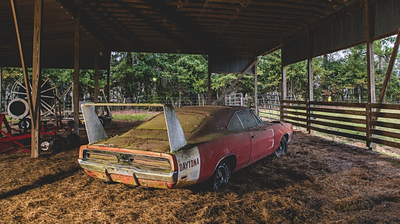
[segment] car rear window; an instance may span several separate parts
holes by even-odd
[[[177,113],[178,118],[181,124],[183,131],[187,133],[190,133],[196,130],[203,122],[206,117],[207,116],[203,114],[191,113]],[[161,113],[152,119],[142,124],[135,129],[142,130],[167,130],[166,126],[165,117],[163,113]]]

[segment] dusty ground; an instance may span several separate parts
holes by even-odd
[[[229,185],[218,193],[204,191],[198,188],[166,190],[135,188],[120,184],[105,184],[86,175],[77,163],[78,148],[42,158],[31,160],[27,154],[0,154],[0,223],[7,223],[400,223],[400,160],[361,148],[346,145],[299,132],[295,133],[287,155],[279,159],[269,157],[232,175]],[[114,133],[123,132],[129,128],[127,124],[114,122],[107,127]]]

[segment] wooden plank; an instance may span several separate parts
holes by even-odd
[[[393,138],[400,139],[400,133],[397,133],[386,131],[374,129],[372,129],[371,132],[373,134],[380,135],[385,137],[389,137]]]
[[[307,123],[307,119],[306,118],[296,117],[284,115],[283,118],[285,119],[289,119],[297,121],[299,121]]]
[[[340,124],[327,122],[323,121],[313,120],[311,118],[310,122],[311,124],[315,124],[325,126],[337,128],[348,130],[363,132],[366,132],[366,128],[364,127],[360,127],[349,125]]]
[[[364,111],[349,110],[341,109],[322,108],[319,108],[313,107],[309,109],[313,111],[326,112],[340,114],[348,114],[353,115],[366,116],[366,112]]]
[[[74,119],[74,133],[78,135],[79,135],[79,73],[80,45],[80,15],[79,12],[75,20],[76,25],[75,30],[75,41],[74,45],[75,49],[74,58],[74,70],[73,85],[72,89],[73,91]]]
[[[282,100],[282,103],[289,104],[306,104],[307,102],[308,101],[303,101],[289,100]]]
[[[400,114],[391,113],[381,112],[371,112],[371,117],[387,118],[398,119],[400,119]]]
[[[366,137],[364,136],[357,135],[345,133],[331,130],[324,129],[312,126],[312,127],[309,128],[312,129],[312,130],[324,133],[340,136],[350,138],[357,139],[361,140],[366,141]]]
[[[383,127],[396,129],[400,130],[400,124],[392,123],[383,122],[381,121],[371,120],[371,125],[374,126],[378,126]]]
[[[400,148],[400,143],[392,142],[393,141],[384,140],[376,138],[372,138],[372,140],[371,138],[372,142],[379,144],[381,144],[397,148]]]
[[[400,110],[400,104],[385,104],[371,103],[370,106],[372,108],[387,109]]]
[[[34,104],[29,105],[32,109],[31,108],[32,113],[30,114],[31,118],[31,158],[39,158],[40,136],[40,115],[41,89],[40,85],[41,73],[41,38],[42,28],[43,4],[43,0],[34,0],[34,19],[33,42],[32,81],[32,103]]]
[[[307,125],[305,124],[293,122],[285,120],[283,120],[284,122],[292,124],[293,126],[304,127],[302,128],[307,128]]]
[[[290,111],[285,110],[283,113],[284,114],[289,114],[294,115],[307,117],[307,113],[306,112],[302,112]]]
[[[314,101],[310,102],[311,105],[315,105],[328,106],[326,107],[332,106],[350,107],[349,108],[355,107],[360,108],[364,108],[366,107],[366,103],[356,103],[338,102],[331,102],[331,103],[319,101]]]
[[[339,117],[326,115],[312,114],[310,117],[322,119],[338,121],[348,122],[351,123],[366,124],[366,120],[364,119],[351,118],[345,117]]]
[[[287,105],[283,104],[282,107],[284,108],[291,109],[302,110],[306,111],[308,109],[304,106],[295,106]]]

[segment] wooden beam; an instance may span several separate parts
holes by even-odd
[[[236,85],[240,80],[240,79],[244,77],[244,76],[257,62],[257,60],[254,60],[246,69],[230,86],[230,87],[225,90],[217,100],[212,103],[214,105],[220,102],[225,97],[227,93],[231,92]]]
[[[29,83],[29,79],[27,69],[25,65],[25,61],[23,51],[20,35],[19,26],[17,15],[16,8],[15,0],[10,0],[13,16],[15,28],[17,39],[19,49],[19,53],[21,62],[21,64],[23,71],[24,82],[27,95],[28,104],[31,105],[32,105],[31,93]],[[29,107],[30,113],[31,115],[32,113],[32,108],[31,106]]]
[[[111,51],[108,51],[107,54],[108,59],[107,62],[107,80],[106,89],[107,99],[107,103],[111,102],[110,101],[110,67],[111,55]],[[110,112],[111,111],[107,110],[107,116],[110,116]]]
[[[374,55],[374,27],[373,10],[371,0],[365,0],[365,12],[366,32],[366,36],[367,58],[367,79],[368,87],[367,85],[368,93],[368,103],[376,103],[375,90],[375,78]],[[375,138],[371,134],[371,130],[374,128],[368,120],[367,123],[367,130],[366,135],[367,141],[367,147],[371,149],[375,149],[377,144],[372,143],[371,138]],[[367,113],[374,112],[373,110],[370,110],[368,105],[367,109]],[[369,118],[371,116],[367,116],[367,121]]]
[[[41,89],[40,85],[41,75],[41,38],[42,28],[43,6],[43,0],[34,0],[34,19],[33,42],[33,50],[32,73],[32,105],[30,105],[32,113],[30,114],[31,118],[31,158],[39,158],[40,136],[40,117],[41,95]]]
[[[281,47],[281,62],[282,78],[281,83],[281,100],[286,100],[287,98],[287,68],[285,64],[285,46],[282,42]]]
[[[97,39],[96,38],[95,56],[95,66],[94,77],[94,103],[98,103],[99,87],[99,56],[100,52],[99,40]],[[99,108],[95,107],[96,108],[96,115],[98,111],[97,110]]]
[[[80,46],[80,14],[79,12],[77,16],[75,19],[75,41],[74,45],[75,49],[74,58],[74,70],[73,85],[72,89],[73,91],[74,119],[74,133],[78,135],[79,135],[79,66]]]
[[[366,33],[367,55],[367,63],[368,91],[368,102],[370,103],[374,103],[376,102],[375,91],[375,77],[374,56],[374,41],[373,12],[371,0],[366,0],[365,6],[366,28]]]
[[[254,92],[255,102],[254,100],[255,104],[255,113],[256,111],[257,115],[259,115],[258,104],[258,89],[257,70],[258,58],[256,58],[256,62],[254,66]]]
[[[393,49],[389,63],[388,69],[387,69],[382,89],[379,96],[378,103],[382,103],[384,100],[391,74],[393,70],[394,64],[396,60],[397,55],[400,41],[400,26],[397,33],[396,41],[395,41]]]
[[[308,81],[308,100],[310,101],[314,101],[313,89],[314,85],[313,70],[313,59],[312,54],[313,56],[313,51],[311,41],[311,35],[310,37],[311,30],[310,26],[308,26],[307,31],[307,48],[308,58],[307,63]]]
[[[378,101],[379,104],[383,103],[387,89],[387,88],[396,59],[398,51],[400,39],[400,26],[397,33],[396,41],[395,41],[393,49],[389,63],[388,69],[387,69],[385,77]],[[370,119],[373,121],[375,121],[379,119],[380,118],[376,116],[372,116]],[[375,110],[378,114],[381,110],[381,108],[378,108]],[[373,113],[374,112],[370,113],[373,114]]]
[[[208,86],[207,95],[207,105],[211,105],[211,90],[212,92],[211,87],[211,74],[209,62],[211,61],[208,60],[208,78],[207,82],[208,80],[207,85],[208,83],[207,88]]]
[[[284,119],[284,111],[283,104],[284,104],[282,101],[287,99],[287,68],[285,64],[285,45],[282,40],[281,43],[281,66],[282,74],[281,87],[280,92],[281,90],[280,103],[280,120],[283,121]]]

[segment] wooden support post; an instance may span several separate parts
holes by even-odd
[[[281,63],[282,75],[281,92],[281,100],[286,100],[287,98],[287,68],[285,62],[285,46],[283,42],[282,41],[281,48]]]
[[[208,83],[207,88],[208,86],[207,95],[207,105],[211,105],[211,94],[212,96],[211,91],[211,77],[210,64],[209,64],[210,62],[208,58],[208,64],[207,62],[208,68],[208,80],[206,81],[208,81],[207,85]]]
[[[311,102],[312,101],[314,100],[313,93],[313,88],[314,84],[313,77],[313,60],[312,58],[307,60],[308,79],[308,98]]]
[[[230,87],[225,90],[217,100],[212,103],[214,105],[218,103],[222,100],[223,100],[226,95],[227,94],[232,91],[241,78],[243,78],[246,73],[257,63],[257,60],[254,60],[246,69],[230,86]]]
[[[283,121],[283,114],[284,116],[282,105],[283,105],[282,100],[286,100],[287,98],[287,68],[285,64],[285,46],[283,42],[282,41],[281,48],[281,60],[282,78],[281,87],[280,106],[280,120]]]
[[[365,8],[366,22],[366,32],[367,38],[366,36],[367,52],[367,64],[368,86],[368,102],[370,103],[374,103],[376,102],[375,91],[375,77],[374,56],[374,42],[373,13],[372,5],[371,0],[366,0]]]
[[[79,12],[75,20],[75,42],[74,47],[75,45],[74,64],[74,70],[73,85],[72,90],[73,88],[73,92],[74,120],[74,133],[78,135],[79,135],[79,66],[80,46],[80,15]]]
[[[313,89],[314,87],[313,68],[313,51],[311,41],[311,35],[310,37],[311,30],[310,26],[308,26],[307,33],[307,46],[308,58],[307,62],[308,82],[308,95],[307,106],[308,110],[307,115],[307,130],[309,134],[313,134],[311,130],[311,124],[312,126],[311,117],[312,112],[310,102],[314,101]]]
[[[366,30],[366,34],[367,56],[367,73],[368,87],[367,85],[368,91],[368,103],[374,103],[376,102],[375,91],[375,78],[374,55],[374,41],[373,12],[371,0],[366,0],[365,5],[365,12]],[[374,150],[376,147],[376,145],[372,143],[366,146]],[[374,137],[371,135],[366,137],[368,138],[366,139]],[[373,129],[372,125],[368,128]],[[367,131],[368,134],[371,131]]]
[[[33,51],[32,74],[32,104],[31,124],[31,158],[39,158],[40,136],[40,106],[41,98],[40,100],[41,92],[40,82],[41,78],[41,39],[43,7],[43,0],[34,0],[34,20],[33,43]]]
[[[111,55],[111,51],[108,51],[107,56],[108,54],[107,67],[107,80],[106,89],[107,103],[111,102],[110,101],[110,67]],[[106,115],[109,116],[110,116],[110,112],[111,111],[107,110]]]
[[[258,60],[256,57],[256,62],[254,66],[254,93],[255,101],[254,99],[255,107],[255,113],[256,111],[257,115],[259,115],[258,100],[258,85],[257,68]]]
[[[100,57],[99,52],[100,48],[99,47],[99,40],[97,39],[96,38],[95,56],[95,63],[94,80],[94,103],[98,103],[99,91],[99,55]],[[97,112],[98,114],[97,106],[95,110],[97,115]]]
[[[308,80],[308,97],[309,101],[313,101],[314,100],[313,93],[314,80],[313,77],[313,50],[311,41],[311,37],[310,32],[311,34],[311,30],[310,26],[308,26],[307,31],[307,52],[308,58],[307,62]]]

